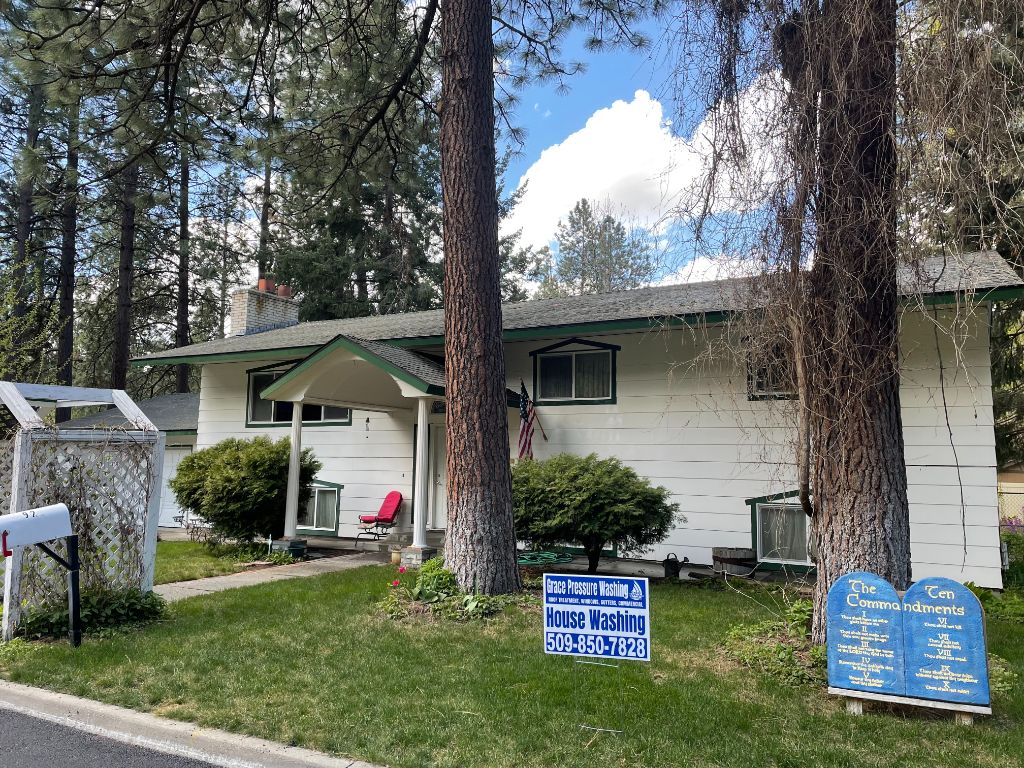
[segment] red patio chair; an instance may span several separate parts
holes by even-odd
[[[356,542],[363,536],[371,537],[375,542],[389,533],[396,524],[398,515],[403,498],[401,492],[393,491],[387,494],[378,513],[374,515],[359,515],[359,522],[360,531],[356,537]]]

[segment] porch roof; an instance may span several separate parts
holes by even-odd
[[[506,341],[549,338],[655,327],[676,322],[715,322],[750,306],[750,292],[758,287],[757,278],[745,278],[649,287],[601,294],[532,300],[502,305],[503,335]],[[444,322],[442,309],[399,314],[309,322],[255,334],[234,336],[152,354],[132,361],[137,365],[161,365],[185,362],[198,363],[237,360],[280,359],[313,353],[341,334],[353,339],[387,341],[389,346],[426,347],[443,345]],[[971,293],[977,301],[989,301],[1020,296],[1023,282],[1010,265],[995,251],[964,254],[956,258],[932,257],[920,259],[913,267],[905,266],[899,272],[899,291],[904,297],[923,296],[930,303]]]
[[[407,399],[426,396],[445,397],[445,374],[442,361],[434,357],[378,341],[343,335],[339,335],[296,364],[259,394],[264,399],[315,403],[353,407],[369,410],[388,410],[411,407]],[[506,399],[510,407],[519,407],[519,395],[508,389]]]
[[[353,336],[339,335],[293,366],[289,370],[261,392],[261,397],[272,400],[295,400],[360,406],[375,405],[391,408],[407,406],[404,400],[409,397],[428,395],[444,396],[444,368],[439,362],[416,352]],[[389,377],[393,386],[387,386]]]

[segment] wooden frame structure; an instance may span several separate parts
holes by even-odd
[[[151,591],[153,584],[165,437],[123,390],[43,385],[0,381],[0,399],[20,425],[9,445],[10,484],[0,489],[0,510],[8,500],[6,511],[15,512],[31,508],[42,498],[48,503],[77,490],[86,502],[70,505],[75,532],[80,538],[85,579],[95,585]],[[37,606],[52,574],[30,553],[18,548],[5,562],[2,640],[12,638],[23,608]],[[115,406],[128,422],[128,428],[66,429],[44,423],[36,407],[78,407],[95,405]],[[82,488],[68,490],[67,484],[81,484]]]

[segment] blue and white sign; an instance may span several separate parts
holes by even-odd
[[[544,574],[544,650],[550,654],[650,661],[649,585],[647,578],[558,574]]]
[[[903,627],[906,651],[906,687],[908,696],[967,704],[988,705],[990,701],[986,648],[982,608],[976,596],[962,584],[947,578],[929,577],[916,582],[906,593],[903,600]]]
[[[914,583],[901,599],[892,585],[875,574],[855,571],[838,579],[829,590],[827,604],[828,679],[831,688],[891,695],[961,704],[988,706],[990,699],[983,611],[975,595],[962,584],[947,578],[929,577]]]
[[[827,601],[827,645],[829,686],[894,695],[905,695],[904,668],[904,639],[900,596],[888,582],[877,575],[865,572],[853,572],[840,577],[829,591]]]

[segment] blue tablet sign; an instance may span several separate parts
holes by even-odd
[[[896,591],[888,582],[874,574],[855,571],[838,579],[829,591],[827,608],[828,664],[829,684],[835,687],[895,695],[904,695],[904,644],[900,599]]]
[[[650,661],[649,585],[646,578],[557,574],[544,574],[544,649],[550,654],[628,659]]]
[[[828,678],[832,688],[987,707],[990,701],[983,613],[980,603],[970,590],[952,579],[929,577],[916,582],[901,599],[890,584],[876,575],[856,571],[839,578],[829,591],[827,605]]]
[[[974,593],[959,583],[947,578],[929,577],[915,583],[905,594],[903,602],[903,624],[906,652],[906,685],[908,696],[969,704],[989,705],[990,700],[982,608]]]

